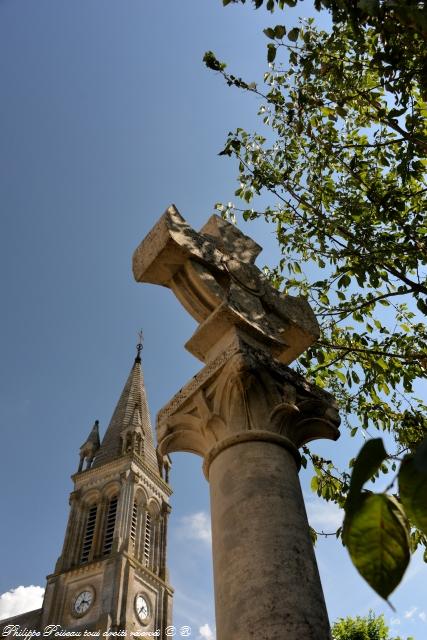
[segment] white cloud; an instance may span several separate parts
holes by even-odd
[[[200,638],[204,640],[215,640],[215,636],[208,623],[207,623],[202,626],[199,629]]]
[[[406,611],[404,615],[405,619],[411,619],[417,611],[418,607],[414,606],[412,608],[407,611]]]
[[[427,620],[427,615],[425,611],[423,611],[419,613],[418,616],[423,622],[426,622]]]
[[[30,586],[19,586],[4,593],[0,597],[0,619],[11,617],[29,611],[41,608],[44,594],[44,588],[32,585]]]
[[[309,523],[315,529],[327,532],[335,530],[342,525],[343,517],[343,512],[335,503],[318,500],[310,497],[306,499],[306,506]]]
[[[398,618],[392,618],[390,621],[390,625],[393,626],[400,625],[401,623],[400,619]]]
[[[181,524],[180,529],[182,534],[186,537],[190,539],[203,541],[208,544],[211,544],[211,528],[209,515],[204,512],[198,512],[184,517],[181,520]]]

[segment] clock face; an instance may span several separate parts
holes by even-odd
[[[137,595],[135,599],[135,606],[137,615],[140,621],[144,623],[148,620],[150,614],[149,610],[149,606],[146,598],[141,595]]]
[[[93,592],[89,591],[90,590],[85,590],[78,594],[74,602],[73,609],[76,614],[80,616],[86,613],[90,607],[93,601]]]

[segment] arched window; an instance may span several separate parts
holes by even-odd
[[[103,545],[102,554],[106,555],[110,553],[112,548],[115,525],[117,510],[118,497],[116,495],[110,499],[108,506],[107,514],[105,524]]]
[[[93,505],[89,508],[87,516],[84,536],[80,561],[83,563],[87,562],[92,548],[93,541],[96,523],[97,511],[97,505]]]

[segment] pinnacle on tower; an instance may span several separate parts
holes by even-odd
[[[95,455],[100,446],[99,427],[99,422],[100,421],[96,420],[87,439],[80,448],[80,460],[78,472],[82,471],[85,459],[86,459],[87,468],[88,470],[91,466]]]

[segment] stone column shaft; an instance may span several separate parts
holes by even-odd
[[[309,530],[295,459],[287,449],[273,442],[253,440],[231,446],[220,452],[210,465],[209,476],[211,504],[217,640],[273,640],[277,639],[296,640],[327,640],[329,636],[329,623]]]

